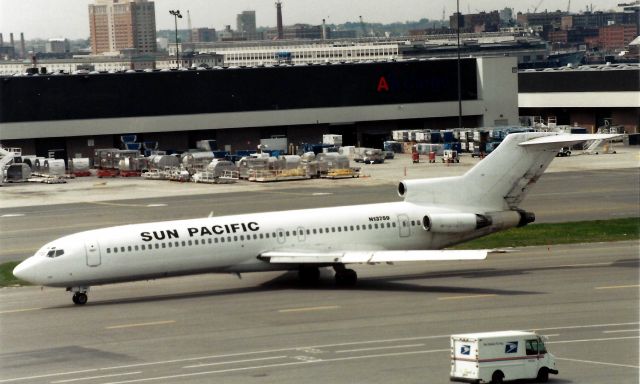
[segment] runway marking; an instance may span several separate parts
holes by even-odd
[[[443,352],[450,352],[450,349],[440,349],[438,350],[430,350],[406,352],[372,355],[345,357],[341,358],[325,359],[327,360],[319,359],[271,364],[256,366],[233,368],[185,374],[181,374],[157,377],[145,378],[106,383],[104,384],[124,384],[153,381],[184,378],[198,376],[211,375],[211,374],[235,372],[269,368],[319,363],[333,362],[384,357],[390,357],[417,354],[421,354]]]
[[[316,192],[311,194],[313,195],[311,196],[320,196],[333,195],[333,193],[325,192]]]
[[[107,206],[126,207],[148,207],[148,205],[144,204],[137,204],[117,203],[113,203],[97,201],[93,201],[91,202],[87,202],[87,204],[91,204]]]
[[[100,369],[89,369],[87,370],[73,371],[67,372],[48,374],[32,376],[7,379],[0,380],[0,383],[5,383],[9,382],[29,380],[42,378],[49,377],[62,376],[83,373],[96,372]]]
[[[53,377],[81,373],[102,371],[167,364],[210,359],[239,356],[256,355],[270,353],[279,353],[313,348],[317,349],[333,347],[341,347],[353,345],[361,345],[409,341],[443,339],[448,339],[450,334],[441,335],[419,336],[414,337],[370,340],[349,342],[307,346],[282,348],[269,350],[253,351],[229,354],[201,356],[186,358],[125,365],[106,367],[95,369],[47,374],[35,376],[0,380],[0,383],[4,383],[49,377]],[[600,324],[580,325],[557,327],[537,328],[531,329],[540,331],[549,330],[574,329],[638,325],[640,322],[631,322],[629,323],[618,323]],[[409,352],[404,354],[410,354],[451,351],[449,349],[442,350]],[[546,343],[562,343],[557,341],[550,341]],[[631,339],[639,337],[629,337],[621,339]],[[297,362],[298,365],[307,362]],[[343,358],[342,360],[351,359],[349,358]]]
[[[0,217],[7,218],[17,217],[21,217],[25,216],[25,214],[19,213],[16,213],[12,214],[5,214],[1,216]]]
[[[99,379],[116,377],[140,374],[143,372],[141,371],[137,371],[139,372],[132,372],[116,374],[106,375],[87,377],[71,379],[52,381],[51,384],[57,384],[74,382],[88,380]]]
[[[132,324],[128,324],[109,326],[105,327],[105,329],[116,329],[131,328],[138,327],[151,326],[160,325],[171,324],[177,322],[174,320],[170,320],[166,321],[161,321],[142,323]]]
[[[612,333],[616,333],[633,332],[640,332],[640,329],[630,329],[626,330],[619,330],[603,331],[603,333],[607,334]]]
[[[314,311],[329,310],[333,310],[338,309],[341,307],[339,306],[320,306],[316,307],[308,307],[300,308],[282,309],[277,311],[280,313],[286,313],[301,312]]]
[[[622,367],[640,369],[640,366],[635,366],[631,365],[621,364],[602,362],[593,361],[587,360],[583,360],[566,358],[562,358],[556,357],[556,360],[561,360],[577,362],[593,364],[604,365]]]
[[[575,343],[582,342],[603,341],[623,340],[628,339],[640,339],[640,336],[630,336],[628,337],[621,337],[607,338],[585,339],[574,340],[554,341],[550,341],[546,343],[548,344],[554,344]]]
[[[187,369],[199,368],[201,367],[221,365],[228,364],[234,364],[248,362],[261,361],[268,360],[283,359],[288,357],[286,356],[275,356],[273,357],[258,358],[252,359],[248,359],[232,361],[217,362],[213,363],[199,364],[187,366],[182,367],[182,368]]]
[[[459,300],[468,299],[479,298],[492,297],[499,296],[496,294],[477,294],[479,295],[475,295],[455,296],[439,297],[438,300]]]
[[[168,205],[163,203],[162,203],[159,203],[155,204],[149,204],[145,206],[147,207],[165,207]]]
[[[637,288],[640,287],[640,285],[636,284],[634,285],[629,285],[611,286],[595,287],[594,289],[598,290],[617,289],[633,288]]]
[[[582,325],[566,326],[560,327],[538,328],[534,328],[530,330],[537,331],[551,330],[572,329],[591,328],[606,327],[619,326],[636,325],[640,324],[640,322],[632,322],[628,323],[614,323],[604,324]]]
[[[358,349],[344,350],[340,350],[334,352],[336,353],[344,353],[355,352],[370,351],[377,350],[392,349],[403,348],[420,347],[426,345],[424,344],[410,344],[406,345],[392,346],[383,347],[365,348]]]
[[[18,309],[12,310],[0,311],[0,315],[1,314],[18,313],[32,311],[41,310],[44,308],[26,308],[24,309]]]

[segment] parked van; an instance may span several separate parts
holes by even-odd
[[[556,366],[555,357],[547,351],[542,337],[533,332],[517,331],[503,331],[496,332],[461,334],[451,336],[451,366],[450,377],[451,381],[458,381],[478,383],[501,383],[506,380],[529,379],[535,379],[539,382],[546,382],[550,374],[559,374]]]

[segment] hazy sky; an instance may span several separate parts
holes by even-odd
[[[283,20],[286,25],[297,23],[320,24],[323,17],[330,23],[341,23],[358,20],[358,16],[362,15],[365,22],[378,22],[387,23],[399,21],[417,20],[421,18],[441,19],[444,6],[447,17],[455,11],[456,4],[455,0],[283,0]],[[0,0],[0,32],[4,34],[6,42],[10,31],[14,33],[15,39],[19,38],[19,33],[24,31],[26,39],[59,37],[74,38],[89,38],[88,5],[94,0]],[[179,23],[179,28],[187,28],[186,11],[190,10],[192,27],[207,27],[221,29],[228,24],[235,28],[237,14],[244,10],[255,10],[257,26],[275,26],[276,22],[275,0],[155,0],[156,18],[157,29],[174,29],[173,16],[169,15],[168,9],[180,9],[185,16]],[[460,8],[462,13],[501,9],[508,6],[518,11],[532,10],[541,1],[539,11],[561,9],[566,10],[568,0],[460,0]],[[587,4],[593,4],[595,10],[615,9],[620,0],[571,0],[571,12],[584,10]]]

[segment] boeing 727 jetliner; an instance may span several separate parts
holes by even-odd
[[[237,273],[282,270],[297,270],[302,281],[313,282],[319,278],[319,267],[333,267],[338,285],[354,285],[357,280],[356,271],[345,267],[350,264],[370,264],[415,261],[484,259],[489,251],[442,250],[443,248],[508,228],[525,225],[534,221],[534,214],[518,208],[531,186],[541,176],[560,148],[589,140],[611,138],[618,135],[562,135],[555,133],[515,133],[507,136],[497,149],[462,176],[400,181],[398,191],[405,201],[388,203],[239,215],[117,226],[72,234],[50,242],[16,267],[13,272],[16,277],[37,285],[66,288],[72,292],[74,304],[86,304],[89,286],[173,276],[208,273]]]

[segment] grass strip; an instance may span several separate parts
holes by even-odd
[[[507,247],[516,247],[596,242],[608,242],[640,239],[640,217],[618,219],[542,224],[533,224],[523,227],[510,229],[467,242],[453,247],[453,249],[487,249]]]
[[[493,234],[453,247],[453,249],[489,249],[496,248],[562,244],[597,242],[608,242],[640,239],[640,217],[631,218],[546,224],[533,224],[519,228],[514,228]],[[19,262],[7,262],[0,265],[0,287],[20,285],[30,285],[14,277],[12,271]]]
[[[21,285],[29,285],[29,284],[15,277],[12,272],[15,267],[20,262],[12,261],[13,262],[8,262],[0,264],[0,287],[12,286]]]

